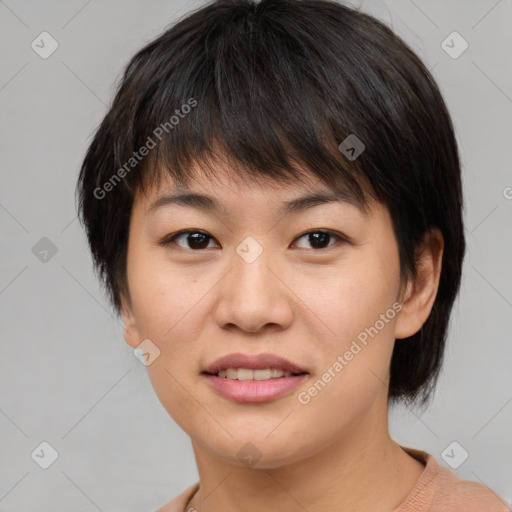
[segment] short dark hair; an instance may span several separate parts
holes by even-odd
[[[442,232],[445,242],[439,287],[432,311],[421,329],[408,339],[396,340],[390,366],[389,401],[426,404],[436,383],[441,365],[451,310],[459,288],[465,248],[462,190],[458,149],[449,113],[433,77],[410,47],[381,22],[370,15],[329,0],[217,0],[191,12],[143,48],[129,61],[110,107],[94,135],[83,162],[77,186],[80,219],[85,228],[96,271],[118,315],[123,299],[130,301],[125,270],[129,223],[135,193],[159,182],[164,168],[180,186],[193,181],[192,166],[196,162],[211,179],[216,179],[210,163],[225,159],[243,179],[297,180],[312,173],[330,187],[347,189],[361,205],[367,205],[370,196],[388,207],[398,243],[401,279],[416,277],[416,248],[429,228],[436,227]],[[338,147],[348,136],[356,136],[364,145],[364,151],[355,159]]]

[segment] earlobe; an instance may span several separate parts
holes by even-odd
[[[417,251],[416,265],[417,269],[417,277],[413,281],[409,281],[403,298],[403,306],[397,318],[395,326],[395,339],[401,339],[410,337],[419,331],[429,316],[436,298],[441,273],[444,242],[442,234],[438,228],[431,228],[425,235],[421,244]]]
[[[125,340],[131,347],[136,348],[140,343],[140,338],[136,320],[131,307],[123,298],[121,301],[121,313],[123,321],[123,335]]]

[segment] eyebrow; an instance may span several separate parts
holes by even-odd
[[[303,196],[284,202],[279,210],[279,214],[284,215],[304,211],[314,206],[336,202],[347,204],[354,206],[362,213],[366,216],[366,210],[361,202],[349,191],[333,191],[319,192]],[[225,207],[214,198],[210,196],[203,194],[187,192],[165,195],[155,200],[148,208],[148,213],[152,213],[160,208],[172,205],[179,205],[198,209],[207,212],[222,212],[227,215]]]

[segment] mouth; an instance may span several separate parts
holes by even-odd
[[[264,381],[295,376],[307,375],[309,373],[304,371],[298,372],[293,372],[287,371],[277,368],[251,369],[247,368],[228,368],[214,373],[202,372],[204,374],[221,378],[242,381],[250,381],[254,380],[259,381]]]
[[[288,395],[309,376],[309,372],[304,368],[281,357],[271,354],[248,355],[244,354],[231,354],[220,358],[210,365],[201,373],[216,392],[224,397],[237,402],[264,402],[274,400]]]

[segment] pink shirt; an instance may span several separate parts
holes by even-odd
[[[406,447],[402,447],[405,451],[425,465],[425,469],[416,483],[405,499],[393,512],[512,512],[512,507],[489,488],[480,483],[461,479],[449,469],[439,464],[434,457],[426,452]],[[194,508],[184,509],[199,487],[199,482],[196,483],[155,512],[195,512]]]

